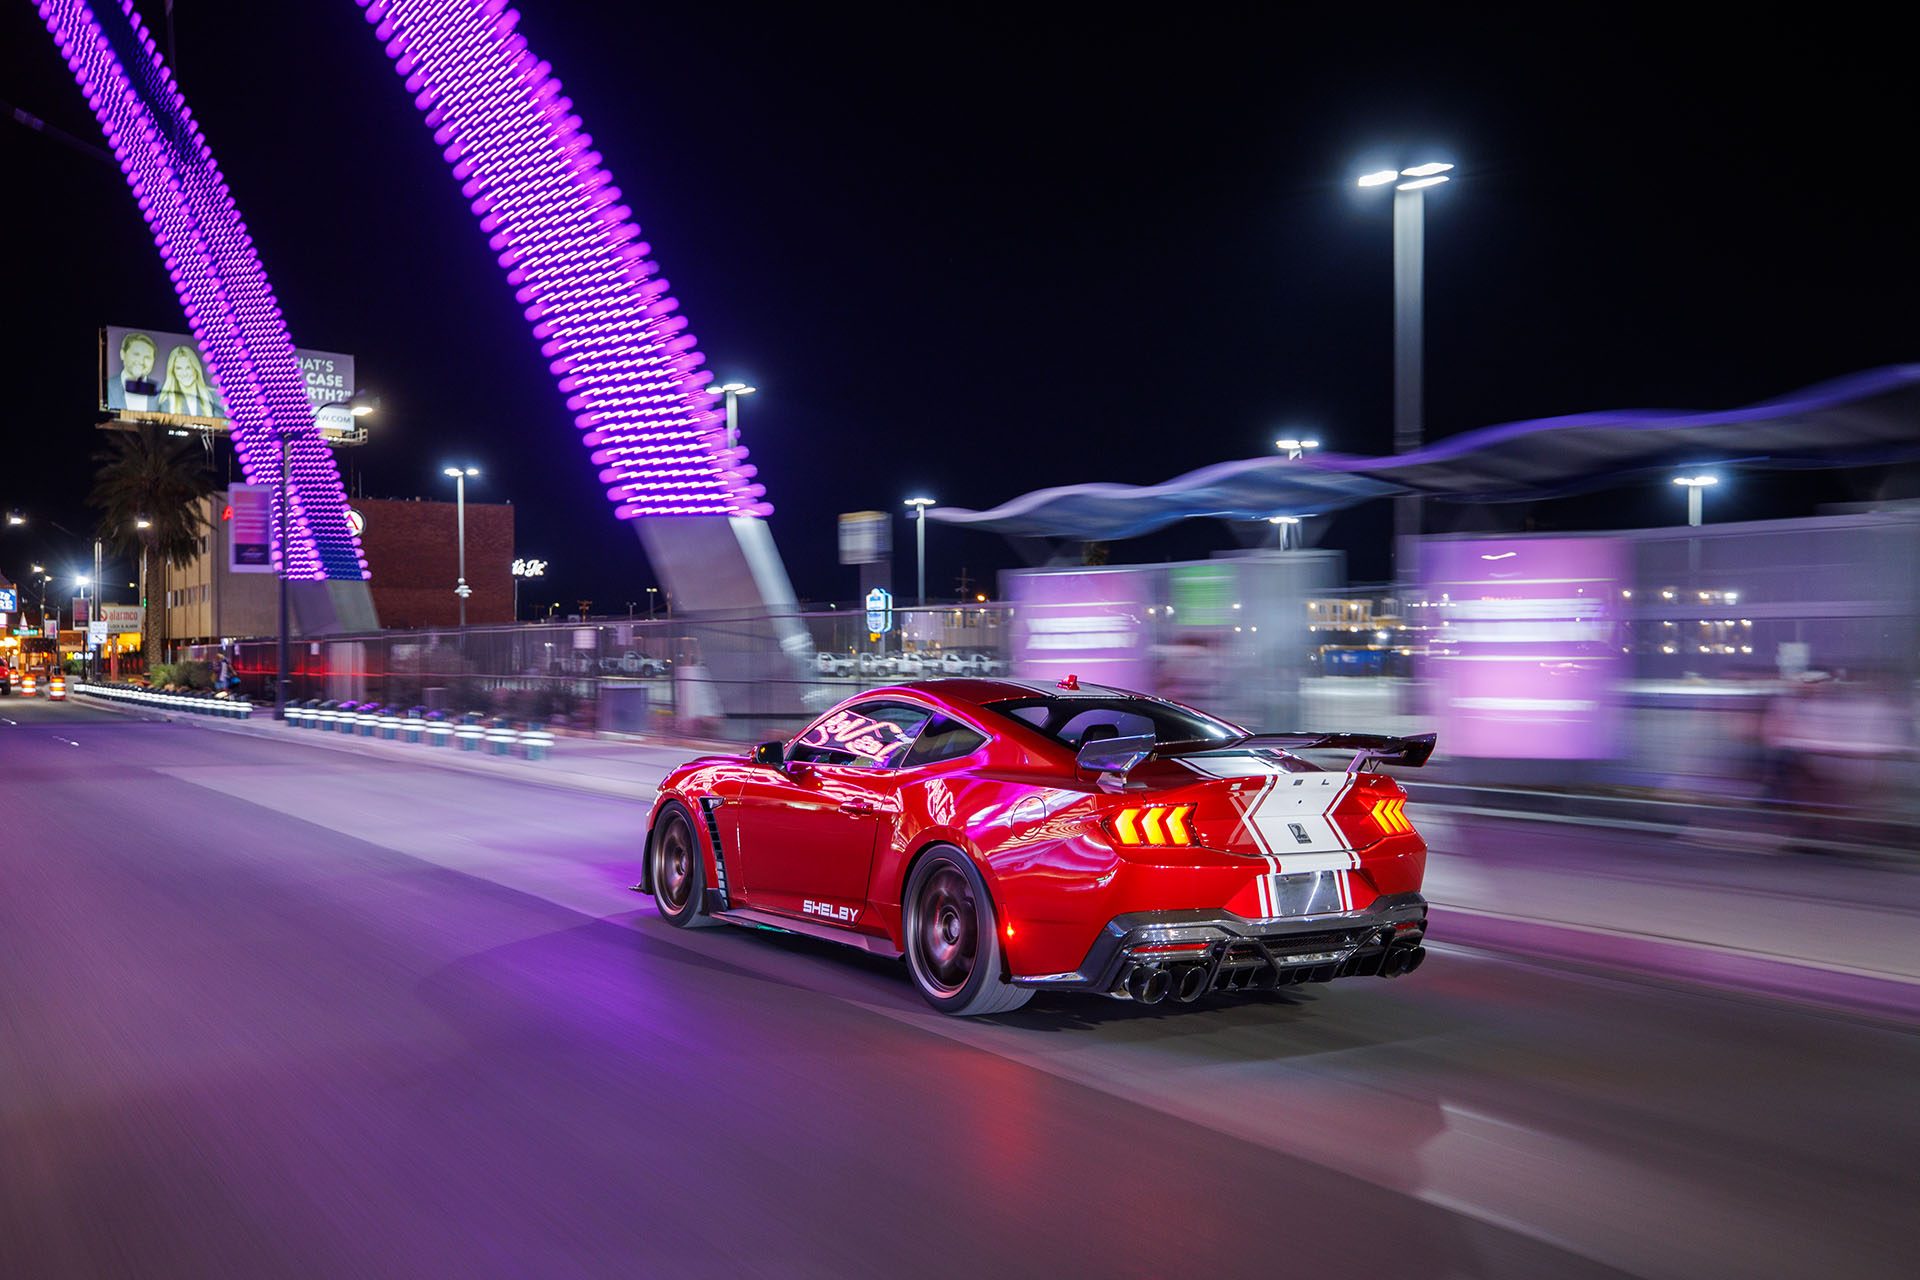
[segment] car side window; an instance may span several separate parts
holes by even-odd
[[[787,751],[788,759],[803,763],[829,764],[843,767],[881,769],[898,767],[931,713],[923,708],[904,702],[875,701],[859,703],[827,714],[797,737]]]
[[[937,713],[921,731],[903,762],[903,767],[912,767],[961,758],[979,749],[987,740],[985,736],[963,723]]]

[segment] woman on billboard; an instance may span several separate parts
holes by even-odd
[[[225,416],[224,405],[208,380],[199,356],[192,346],[181,344],[172,348],[167,358],[165,382],[159,394],[157,407],[160,412],[200,418],[219,418]]]

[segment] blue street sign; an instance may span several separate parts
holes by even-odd
[[[884,588],[875,587],[867,595],[865,599],[867,628],[870,633],[883,634],[891,630],[893,618],[893,598],[890,592]]]

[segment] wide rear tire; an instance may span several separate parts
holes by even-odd
[[[971,861],[957,849],[942,846],[926,853],[911,871],[903,898],[903,927],[907,963],[916,986],[933,1009],[955,1016],[978,1016],[1008,1012],[1022,1007],[1033,992],[1004,980],[999,921],[981,875]]]
[[[664,920],[678,928],[708,927],[720,923],[702,912],[705,905],[705,859],[689,813],[682,804],[672,803],[665,807],[655,825],[648,846],[649,876],[657,909]]]

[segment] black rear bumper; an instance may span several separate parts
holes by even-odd
[[[1193,999],[1207,992],[1261,989],[1352,976],[1393,976],[1410,971],[1422,961],[1427,907],[1419,893],[1380,898],[1364,910],[1255,922],[1223,911],[1172,911],[1135,913],[1114,918],[1106,927],[1079,968],[1071,973],[1012,978],[1013,983],[1045,989],[1083,991],[1143,998],[1142,991],[1153,992],[1155,971],[1166,974],[1152,998]]]

